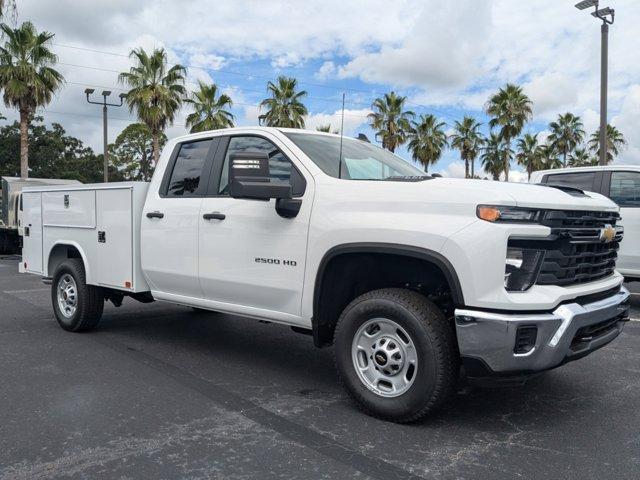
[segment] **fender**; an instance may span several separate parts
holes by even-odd
[[[427,261],[442,271],[452,293],[452,297],[455,307],[464,307],[464,297],[458,276],[453,266],[446,257],[435,251],[407,245],[387,243],[358,242],[339,245],[333,247],[325,253],[320,263],[316,276],[313,295],[313,309],[312,326],[316,345],[322,342],[317,338],[320,334],[317,322],[322,284],[326,267],[333,258],[347,253],[380,253],[397,255],[415,258]]]
[[[87,284],[91,284],[91,271],[89,262],[88,262],[86,254],[82,248],[77,242],[68,240],[59,240],[54,244],[48,252],[46,258],[46,262],[43,266],[43,271],[46,267],[45,273],[44,271],[46,277],[51,277],[54,272],[49,272],[49,263],[52,251],[58,246],[65,246],[74,247],[79,253],[84,264],[86,280]]]

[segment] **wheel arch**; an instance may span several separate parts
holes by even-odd
[[[58,265],[68,258],[80,258],[83,263],[87,283],[91,283],[91,275],[90,266],[86,254],[81,246],[77,242],[73,241],[62,240],[56,242],[50,249],[46,258],[47,271],[44,274],[49,277],[53,276]]]
[[[316,274],[313,295],[313,307],[312,326],[314,342],[318,347],[330,344],[332,340],[333,330],[337,318],[325,319],[321,314],[321,302],[327,274],[327,269],[332,262],[346,255],[361,254],[381,255],[406,259],[415,259],[426,265],[430,265],[436,271],[441,273],[449,289],[454,306],[464,306],[464,297],[460,281],[453,265],[441,254],[435,251],[418,247],[391,243],[363,242],[365,243],[351,243],[334,246],[324,254]]]

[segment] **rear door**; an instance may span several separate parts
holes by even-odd
[[[291,160],[292,156],[278,140],[272,136],[239,135],[222,138],[214,166],[209,194],[203,201],[199,220],[200,226],[199,250],[200,254],[200,280],[205,299],[220,303],[217,308],[258,316],[268,309],[270,317],[293,321],[300,316],[309,223],[313,196],[313,184],[309,175],[306,180],[301,165],[297,167]],[[301,209],[295,218],[283,218],[276,212],[274,199],[268,201],[230,198],[228,190],[228,164],[230,155],[237,152],[260,152],[269,155],[270,178],[288,181],[292,184],[293,196],[302,199]],[[210,218],[210,214],[218,214],[218,218]]]
[[[621,223],[625,230],[618,255],[617,268],[625,275],[640,277],[640,172],[632,171],[611,171],[610,176],[608,196],[620,206]]]
[[[43,274],[43,238],[42,215],[42,194],[38,192],[23,192],[23,208],[24,230],[22,258],[23,266],[27,272],[41,274]]]
[[[212,162],[219,140],[207,138],[177,144],[167,166],[159,191],[147,197],[142,218],[141,237],[141,255],[143,268],[153,291],[197,298],[202,297],[198,275],[198,235],[201,203],[207,188]]]

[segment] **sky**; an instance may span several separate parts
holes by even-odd
[[[335,130],[340,126],[341,98],[345,94],[344,134],[375,136],[366,121],[373,100],[391,89],[407,97],[407,107],[418,114],[432,113],[447,124],[447,131],[466,114],[478,118],[489,132],[483,108],[489,95],[508,82],[519,83],[534,103],[534,118],[522,131],[546,137],[548,123],[567,110],[581,116],[587,133],[597,130],[599,120],[600,24],[587,12],[574,9],[575,0],[321,0],[290,1],[280,0],[90,0],[17,0],[17,22],[32,21],[38,29],[55,33],[51,49],[58,55],[58,67],[67,83],[41,112],[47,123],[56,122],[97,151],[102,152],[101,107],[86,103],[84,89],[111,90],[113,99],[126,88],[118,82],[118,74],[133,65],[127,54],[134,48],[165,47],[170,61],[187,66],[187,89],[194,89],[198,81],[214,82],[233,99],[236,125],[257,125],[260,101],[267,97],[266,83],[280,75],[295,76],[308,95],[305,100],[308,110],[307,129],[330,123]],[[609,75],[609,119],[625,136],[629,143],[616,162],[640,165],[640,3],[636,0],[606,0],[600,5],[616,8],[615,24],[610,28]],[[464,166],[457,151],[447,150],[431,171],[458,178],[464,175]],[[118,133],[136,118],[124,107],[109,109],[109,142],[114,141]],[[185,106],[167,132],[169,138],[187,133],[184,122],[190,111]],[[514,167],[511,180],[527,179],[521,168]],[[2,113],[12,122],[18,114],[2,106]],[[403,147],[396,153],[410,161],[410,154]]]

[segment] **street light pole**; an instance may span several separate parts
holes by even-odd
[[[604,20],[601,26],[601,80],[600,103],[600,126],[599,139],[600,147],[599,164],[602,166],[606,165],[608,143],[607,140],[607,108],[608,76],[608,38],[609,24]]]
[[[108,129],[107,116],[108,106],[119,107],[123,105],[123,102],[126,95],[123,93],[119,95],[120,100],[120,104],[108,103],[107,98],[112,92],[106,90],[102,92],[103,101],[93,101],[88,97],[96,91],[93,89],[89,88],[85,89],[86,99],[88,103],[95,104],[103,106],[103,140],[104,182],[108,182],[108,167],[109,163],[108,154]]]
[[[600,103],[599,156],[599,164],[603,166],[607,164],[607,152],[608,148],[607,133],[607,103],[608,81],[608,39],[609,25],[614,24],[615,14],[615,10],[608,7],[601,9],[598,8],[599,0],[583,0],[575,5],[580,11],[594,6],[594,11],[591,15],[602,21],[601,30],[601,68]]]

